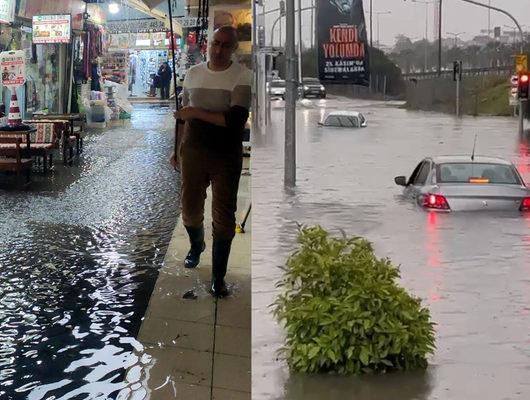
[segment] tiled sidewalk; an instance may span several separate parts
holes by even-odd
[[[143,399],[243,400],[251,399],[251,221],[250,216],[245,226],[245,233],[237,233],[233,243],[226,280],[233,294],[228,298],[215,301],[208,292],[211,273],[211,194],[209,192],[205,210],[206,249],[201,258],[201,264],[194,271],[183,268],[183,260],[189,248],[188,237],[179,219],[169,247],[137,339],[144,347],[143,353],[151,357],[141,372]],[[250,203],[250,177],[244,174],[241,179],[238,201],[237,221],[241,222]],[[194,299],[183,299],[184,294],[191,290],[198,296]],[[249,160],[245,159],[247,168]],[[137,395],[139,390],[133,390]]]

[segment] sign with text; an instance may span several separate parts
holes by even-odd
[[[525,54],[519,54],[515,56],[516,64],[516,73],[520,73],[524,72],[528,70],[528,66],[527,55]]]
[[[205,26],[203,25],[208,22],[206,17],[196,18],[198,17],[178,17],[180,18],[175,18],[173,19],[183,27],[181,28],[193,28],[201,26]]]
[[[33,44],[59,43],[69,43],[71,38],[71,15],[41,15],[33,17]]]
[[[14,21],[15,13],[15,5],[16,1],[14,0],[0,0],[0,23],[8,24]]]
[[[22,49],[17,51],[7,51],[0,53],[0,67],[2,74],[2,85],[11,88],[15,88],[24,85],[26,78],[25,70],[26,62],[26,52]]]
[[[364,86],[369,86],[369,56],[365,20],[362,0],[317,0],[317,25],[319,76],[321,81],[329,83],[347,83]]]

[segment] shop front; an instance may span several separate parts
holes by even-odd
[[[20,48],[26,51],[27,56],[26,69],[26,81],[24,97],[25,103],[23,108],[25,117],[31,118],[34,113],[62,113],[75,111],[77,103],[72,104],[71,94],[74,90],[73,79],[73,63],[75,59],[82,57],[79,53],[82,47],[82,40],[81,33],[83,25],[83,14],[85,10],[85,3],[80,0],[56,0],[52,2],[45,0],[20,1],[17,18],[20,22]]]
[[[108,76],[110,80],[127,85],[127,89],[130,96],[139,98],[154,97],[160,94],[161,85],[169,86],[171,82],[171,75],[167,75],[170,81],[163,82],[160,77],[165,74],[159,74],[161,66],[165,63],[172,69],[172,57],[169,37],[164,22],[150,18],[135,19],[119,21],[108,21],[108,29],[110,34],[109,57],[107,63],[103,68],[103,74]],[[175,55],[178,60],[180,56],[180,46],[177,46]]]

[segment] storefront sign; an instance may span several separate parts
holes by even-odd
[[[19,9],[18,14],[20,17],[31,18],[38,15],[54,15],[61,14],[66,12],[72,14],[72,30],[82,30],[83,24],[82,14],[84,13],[86,5],[83,0],[19,0]]]
[[[166,32],[166,28],[164,22],[157,20],[130,20],[128,21],[109,21],[107,24],[107,28],[110,33],[128,33],[151,32]]]
[[[17,51],[8,51],[0,53],[0,68],[2,72],[2,85],[11,88],[15,88],[24,85],[26,78],[25,72],[26,60],[26,53],[22,49]]]
[[[365,20],[362,0],[337,1],[333,0],[318,0],[317,5],[317,26],[319,74],[320,80],[331,83],[346,83],[364,86],[369,86],[369,58]]]
[[[71,15],[42,15],[33,17],[33,43],[37,44],[54,43],[69,43],[71,38]]]
[[[182,28],[193,28],[201,26],[204,26],[207,21],[207,17],[201,17],[200,19],[196,17],[181,17],[179,18],[175,18],[174,20],[181,25]]]
[[[16,0],[0,0],[0,23],[8,24],[14,21]]]

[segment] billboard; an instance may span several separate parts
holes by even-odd
[[[39,15],[33,17],[33,44],[59,43],[69,43],[71,38],[71,16],[67,14],[63,15]]]
[[[317,0],[317,33],[319,77],[322,82],[342,84],[346,83],[364,86],[369,86],[369,59],[366,27],[362,0]]]

